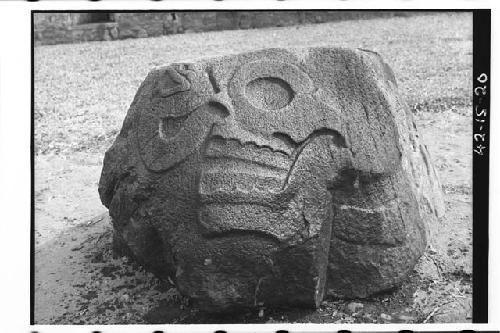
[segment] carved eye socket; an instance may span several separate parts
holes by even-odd
[[[269,110],[276,110],[281,109],[290,104],[294,97],[294,91],[286,81],[276,77],[260,77],[248,83],[245,89],[245,95],[252,105],[260,109]]]

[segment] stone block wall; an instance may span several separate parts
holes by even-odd
[[[66,13],[34,13],[34,36],[35,44],[54,44],[134,38],[151,37],[177,33],[211,31],[218,30],[245,29],[288,26],[302,24],[310,24],[353,19],[364,19],[378,17],[402,16],[415,15],[415,12],[363,11],[185,11],[153,12],[118,12],[114,13],[100,11],[96,12]]]
[[[174,32],[168,30],[168,27],[173,26],[174,24],[171,12],[151,12],[149,13],[119,13],[115,14],[115,20],[118,24],[121,38],[146,37],[150,37],[159,36]],[[134,31],[138,34],[143,36],[134,36]],[[126,34],[124,30],[130,30]]]

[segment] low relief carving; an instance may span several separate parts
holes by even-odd
[[[318,306],[325,295],[340,297],[364,297],[398,285],[414,265],[426,247],[428,223],[434,223],[443,210],[439,182],[424,145],[417,154],[407,138],[419,143],[412,117],[398,94],[393,73],[378,54],[370,51],[333,48],[271,49],[204,60],[193,64],[176,64],[153,70],[143,82],[125,119],[122,131],[106,154],[99,189],[102,201],[110,210],[117,244],[161,277],[174,280],[180,293],[191,298],[195,305],[207,311],[230,311],[264,305]]]

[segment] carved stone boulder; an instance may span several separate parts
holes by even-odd
[[[270,49],[186,63],[173,64],[152,70],[139,88],[114,144],[106,153],[98,192],[113,220],[115,248],[129,254],[160,277],[174,280],[180,293],[190,298],[195,306],[207,311],[217,312],[264,306],[290,305],[316,307],[326,294],[338,297],[362,297],[397,286],[405,278],[425,249],[429,228],[444,211],[440,185],[425,146],[419,142],[418,132],[411,114],[399,95],[393,72],[378,54],[370,51],[335,48],[308,48],[304,49]]]

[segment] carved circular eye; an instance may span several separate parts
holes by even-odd
[[[290,104],[294,96],[294,91],[286,81],[276,77],[260,77],[248,83],[245,89],[245,94],[250,103],[259,109],[270,110],[277,110],[283,108],[289,104]]]

